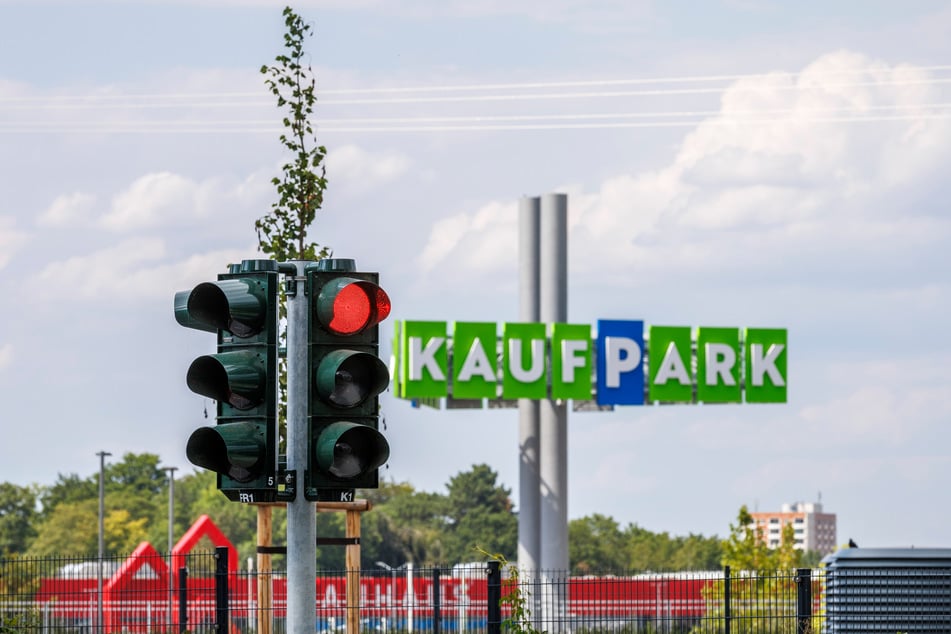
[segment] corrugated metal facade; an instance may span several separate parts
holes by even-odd
[[[888,632],[892,634],[951,633],[951,549],[875,548],[853,548],[841,550],[825,558],[825,615],[823,631],[829,634]]]

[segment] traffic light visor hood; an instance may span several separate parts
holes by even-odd
[[[247,482],[258,477],[266,449],[260,428],[252,423],[236,423],[214,427],[202,427],[194,431],[189,438],[186,447],[186,457],[195,465],[229,477],[238,482]]]
[[[263,358],[253,352],[235,351],[197,357],[189,367],[186,377],[186,383],[193,392],[221,402],[225,402],[240,410],[246,410],[254,407],[263,402],[266,395],[266,384],[267,376]]]
[[[248,337],[259,333],[266,324],[267,312],[267,303],[262,290],[254,280],[230,279],[213,282],[204,282],[196,286],[188,296],[187,311],[194,319],[213,326],[218,329],[226,330],[239,337]]]

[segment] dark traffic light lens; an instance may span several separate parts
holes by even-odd
[[[350,422],[336,422],[323,429],[316,440],[315,453],[318,468],[342,480],[350,480],[360,477],[384,464],[389,456],[389,445],[383,436],[376,430],[369,426]]]
[[[325,356],[319,364],[315,377],[317,391],[319,396],[334,407],[343,408],[355,407],[370,398],[383,392],[389,384],[389,374],[385,364],[377,356],[364,352],[343,349],[333,351]]]

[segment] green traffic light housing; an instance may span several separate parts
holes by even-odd
[[[249,350],[239,350],[213,355],[206,355],[196,358],[190,366],[186,376],[186,382],[191,391],[229,405],[239,410],[249,410],[264,402],[267,392],[267,376],[266,357],[260,353]]]
[[[277,464],[278,301],[278,264],[270,260],[244,260],[213,282],[202,282],[189,291],[183,291],[175,294],[175,318],[181,325],[198,330],[217,333],[217,353],[197,357],[188,368],[185,382],[191,391],[217,401],[216,426],[199,428],[187,439],[186,454],[192,464],[218,473],[218,488],[231,500],[248,502],[273,501],[276,495]]]
[[[373,427],[357,422],[345,422],[333,422],[322,430],[315,442],[315,451],[316,465],[319,470],[345,483],[361,477],[385,464],[389,456],[389,445],[385,438]]]
[[[268,305],[267,290],[257,278],[238,277],[230,279],[223,279],[216,282],[202,282],[190,291],[179,292],[176,296],[176,317],[181,325],[208,331],[227,331],[240,338],[246,338],[258,334],[267,327]]]
[[[383,392],[389,385],[389,374],[386,365],[376,356],[368,352],[339,349],[330,352],[320,360],[316,372],[316,388],[319,398],[330,405],[340,408],[351,408],[361,404]]]
[[[389,459],[389,444],[379,430],[379,395],[389,386],[389,371],[379,356],[379,323],[390,314],[391,304],[387,293],[378,285],[378,273],[358,272],[352,260],[329,259],[306,268],[310,301],[308,365],[310,374],[308,386],[309,454],[305,493],[307,499],[320,499],[320,491],[378,487],[378,469]]]
[[[213,471],[239,483],[249,483],[261,477],[267,470],[267,432],[263,424],[250,422],[239,422],[209,427],[203,427],[194,431],[189,438],[186,447],[186,456],[194,465]]]

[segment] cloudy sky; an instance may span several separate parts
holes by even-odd
[[[329,189],[312,237],[367,270],[379,270],[399,320],[516,321],[518,198],[556,191],[569,194],[569,322],[593,325],[599,318],[640,319],[651,325],[787,327],[789,334],[789,402],[783,405],[633,407],[569,415],[569,516],[601,513],[657,531],[725,535],[740,505],[771,511],[785,502],[818,500],[838,516],[840,544],[851,537],[864,546],[950,546],[946,500],[951,481],[951,355],[947,322],[950,311],[951,8],[945,1],[689,1],[308,0],[294,5],[315,27],[307,47],[318,78],[320,141],[327,146]],[[257,255],[253,221],[268,210],[281,163],[280,117],[257,69],[282,52],[282,3],[265,0],[0,0],[0,388],[4,439],[0,446],[0,482],[51,483],[61,473],[95,474],[99,452],[157,452],[165,463],[189,470],[183,447],[207,404],[183,382],[190,360],[214,346],[209,334],[180,328],[173,319],[172,294],[221,273],[227,263]],[[392,452],[386,477],[432,491],[475,463],[489,463],[517,498],[517,411],[421,411],[387,395],[383,400]]]

